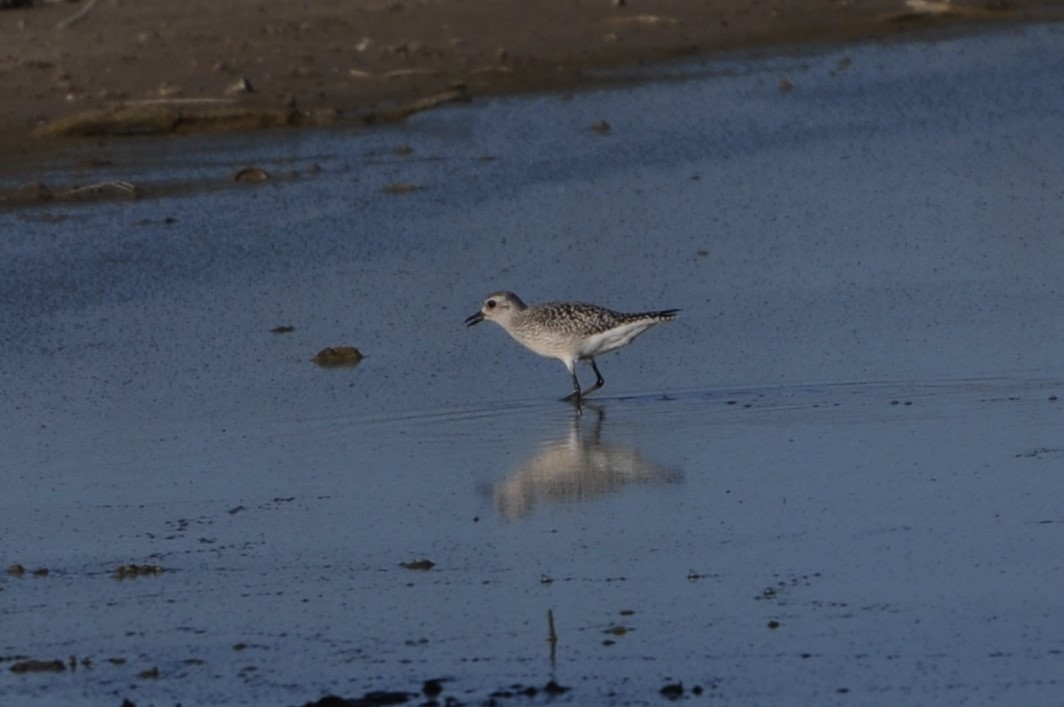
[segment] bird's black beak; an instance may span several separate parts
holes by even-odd
[[[483,321],[484,317],[483,313],[478,311],[478,312],[468,317],[465,321],[466,326],[469,327],[473,326]]]

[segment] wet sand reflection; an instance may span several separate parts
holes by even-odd
[[[659,465],[645,458],[639,450],[629,445],[601,440],[605,417],[602,408],[584,403],[583,409],[593,415],[576,415],[570,423],[566,435],[559,439],[544,442],[537,453],[492,487],[491,491],[497,513],[507,520],[518,520],[529,514],[535,505],[542,503],[565,503],[589,500],[618,491],[631,484],[648,484],[683,483],[684,477],[680,470]]]

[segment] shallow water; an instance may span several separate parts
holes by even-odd
[[[1,525],[5,564],[23,563],[28,574],[0,576],[3,666],[26,658],[92,661],[59,674],[0,671],[0,693],[18,703],[301,704],[331,692],[350,697],[381,689],[417,691],[426,678],[446,678],[443,695],[478,703],[498,689],[558,680],[569,703],[657,704],[662,685],[701,686],[704,699],[733,703],[1045,703],[1058,697],[1064,659],[1060,500],[1064,487],[1064,326],[1061,296],[1064,125],[1058,26],[901,45],[849,46],[811,56],[729,59],[690,67],[684,77],[623,90],[490,101],[423,114],[395,129],[150,142],[104,148],[114,164],[84,179],[216,179],[254,163],[275,179],[176,197],[0,213]],[[525,352],[494,326],[462,327],[487,292],[512,288],[528,301],[576,297],[625,310],[683,308],[681,316],[599,362],[608,384],[580,414],[557,399],[570,387],[563,366]],[[323,346],[357,345],[367,357],[355,368],[321,369],[309,361]],[[117,581],[113,569],[128,563],[162,565],[166,573]],[[76,154],[35,179],[75,172]],[[436,564],[425,572],[399,566],[425,558]],[[421,187],[398,195],[385,190],[396,182]]]

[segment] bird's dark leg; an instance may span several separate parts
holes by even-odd
[[[579,407],[583,394],[581,390],[574,366],[573,370],[570,371],[573,385],[573,391],[570,395],[563,398],[563,400],[573,402]]]
[[[602,387],[605,381],[597,367],[597,365],[593,358],[587,359],[596,375],[596,383],[590,388],[583,392],[584,396]]]

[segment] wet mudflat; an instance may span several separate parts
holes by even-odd
[[[330,693],[354,698],[376,689],[417,693],[430,678],[461,703],[659,704],[672,696],[734,704],[1031,702],[1055,700],[1064,664],[1060,499],[1064,490],[1064,309],[1061,305],[1063,182],[1059,27],[1049,25],[901,45],[847,46],[819,54],[710,61],[633,89],[483,102],[426,113],[391,129],[117,144],[63,157],[34,180],[154,184],[197,181],[221,186],[190,193],[16,209],[0,214],[1,536],[4,540],[0,692],[20,704],[305,704]],[[682,308],[681,316],[599,362],[607,385],[581,415],[556,399],[569,392],[563,366],[523,351],[498,328],[461,326],[489,291],[510,288],[527,300],[582,298],[623,310]],[[324,347],[356,346],[365,357],[355,365],[322,367],[311,361]],[[251,165],[270,178],[232,185],[227,177]]]

